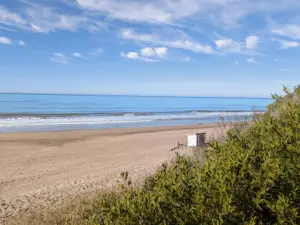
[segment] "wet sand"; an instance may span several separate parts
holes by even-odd
[[[219,132],[217,127],[213,125],[199,125],[195,126],[158,127],[148,128],[133,128],[67,131],[20,133],[0,133],[0,223],[22,212],[35,211],[53,206],[63,200],[98,189],[115,185],[120,178],[120,173],[127,170],[131,177],[135,179],[154,172],[161,163],[172,159],[175,154],[171,149],[179,143],[186,143],[186,134],[196,132],[207,132],[208,136],[215,135]]]

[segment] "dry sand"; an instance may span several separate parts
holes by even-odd
[[[48,132],[18,133],[0,133],[0,223],[22,212],[36,211],[44,208],[48,208],[63,200],[101,188],[115,185],[121,172],[126,171],[134,178],[146,175],[154,171],[161,162],[169,161],[174,156],[174,152],[170,151],[178,142],[186,143],[186,134],[194,132],[207,132],[209,136],[217,131],[216,126],[209,125],[193,126],[167,127],[91,130]]]

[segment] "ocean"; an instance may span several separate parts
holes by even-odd
[[[57,130],[94,129],[121,127],[136,127],[159,126],[187,125],[192,124],[209,124],[218,122],[222,116],[225,121],[239,120],[253,115],[253,111],[261,112],[265,111],[268,104],[272,103],[272,99],[260,98],[192,97],[155,97],[133,96],[84,95],[57,95],[35,94],[0,94],[0,132],[50,131]]]

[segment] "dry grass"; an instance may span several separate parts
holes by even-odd
[[[37,212],[24,213],[17,216],[6,222],[7,225],[60,225],[64,224],[81,225],[85,224],[85,219],[90,215],[96,213],[99,206],[99,200],[103,198],[103,197],[108,198],[113,196],[115,197],[121,194],[122,190],[119,186],[125,182],[120,181],[118,186],[114,187],[91,192],[77,197],[71,200],[65,201],[53,207],[46,210],[42,210]],[[141,182],[140,180],[135,184],[140,184]]]
[[[33,212],[19,215],[18,217],[12,218],[13,219],[6,224],[19,225],[42,225],[40,224],[46,225],[65,224],[68,220],[72,218],[72,220],[76,221],[80,221],[80,218],[84,218],[86,213],[91,213],[97,203],[97,199],[103,194],[99,192],[95,192],[93,193],[87,194],[76,198],[70,201],[66,201],[60,204],[59,206],[37,212]],[[75,224],[77,223],[72,223]]]

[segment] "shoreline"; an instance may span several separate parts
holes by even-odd
[[[137,116],[158,115],[173,114],[194,113],[253,113],[262,113],[266,111],[264,110],[199,110],[195,109],[197,110],[174,111],[151,112],[97,112],[75,113],[0,113],[0,118],[6,118],[21,117],[19,118],[28,117],[50,118],[53,117],[67,117],[98,116],[127,116],[125,115],[132,116]]]
[[[213,123],[209,124],[195,124],[179,125],[153,126],[131,127],[113,127],[109,128],[81,129],[56,130],[52,130],[32,131],[28,131],[4,132],[0,132],[0,144],[1,142],[1,137],[2,135],[23,134],[23,135],[30,134],[34,134],[39,135],[39,133],[44,133],[42,134],[51,133],[72,133],[76,136],[76,133],[81,134],[82,132],[86,132],[89,134],[94,134],[109,135],[113,133],[118,134],[125,134],[140,133],[155,132],[166,131],[179,130],[194,129],[198,129],[214,127],[219,127],[218,123]],[[228,122],[230,123],[225,123],[228,124],[232,124],[232,122]]]
[[[117,129],[125,128],[126,129],[149,127],[155,128],[160,127],[189,126],[195,124],[203,125],[221,122],[231,123],[236,121],[249,120],[256,114],[260,114],[263,112],[209,112],[195,113],[191,112],[189,113],[166,114],[140,115],[136,115],[110,116],[98,115],[80,116],[60,117],[62,116],[55,117],[47,116],[50,114],[44,114],[45,117],[19,117],[13,118],[0,116],[0,133],[9,133],[32,132],[45,132],[83,130],[94,130]]]
[[[153,173],[161,163],[169,161],[175,156],[175,152],[169,151],[179,143],[186,143],[186,135],[195,132],[206,132],[209,137],[223,131],[217,123],[209,125],[200,125],[130,128],[111,128],[95,130],[50,131],[40,132],[0,133],[0,172],[0,219],[10,215],[16,216],[23,212],[33,212],[48,208],[58,204],[63,200],[69,199],[89,192],[116,185],[121,172],[128,171],[132,178],[137,179]]]

